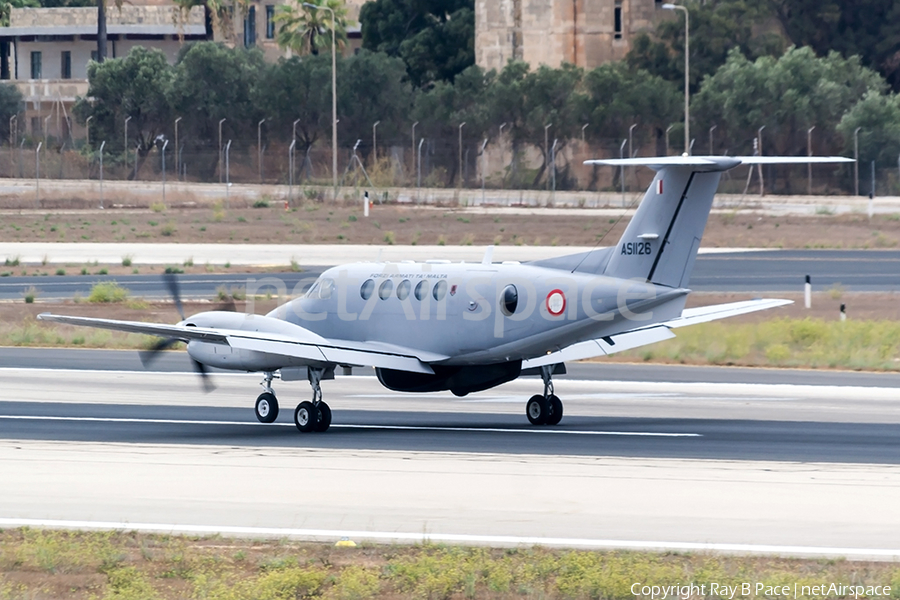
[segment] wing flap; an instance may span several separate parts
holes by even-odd
[[[523,361],[522,365],[523,369],[607,355],[666,340],[676,336],[667,327],[660,325],[654,327],[626,332],[605,338],[585,341],[546,355]]]

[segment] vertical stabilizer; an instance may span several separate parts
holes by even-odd
[[[610,258],[604,274],[615,277],[630,279],[637,278],[672,287],[683,287],[687,285],[721,175],[720,171],[701,171],[691,164],[660,168]]]

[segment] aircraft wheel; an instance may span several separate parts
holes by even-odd
[[[314,431],[319,418],[319,411],[313,403],[308,401],[305,401],[298,404],[294,412],[294,421],[298,430],[304,433]]]
[[[548,425],[556,425],[561,421],[563,414],[563,405],[560,399],[555,395],[550,395],[549,399],[549,414],[544,423]]]
[[[534,425],[541,425],[545,423],[549,413],[549,408],[548,403],[544,397],[540,395],[535,395],[530,398],[526,405],[526,414],[529,421]]]
[[[277,419],[279,408],[277,400],[274,394],[266,392],[261,394],[258,397],[255,404],[255,413],[258,420],[263,423],[272,423]]]
[[[314,430],[318,432],[326,432],[330,426],[332,419],[332,412],[329,406],[324,402],[320,402],[318,405],[318,409],[319,417]]]

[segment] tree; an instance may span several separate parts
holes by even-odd
[[[584,80],[584,94],[581,98],[578,111],[582,121],[591,124],[588,136],[596,142],[610,139],[621,140],[633,123],[639,125],[639,136],[649,134],[659,142],[664,135],[666,127],[683,116],[683,93],[678,85],[643,70],[635,70],[620,62],[604,64],[586,73]]]
[[[434,162],[444,167],[447,173],[446,185],[452,185],[458,176],[458,140],[461,122],[467,124],[461,129],[463,136],[463,145],[469,146],[490,135],[489,131],[492,119],[488,96],[488,91],[492,88],[496,74],[492,71],[486,74],[480,66],[473,65],[457,75],[454,82],[438,81],[429,89],[416,95],[412,117],[419,122],[421,135],[428,140],[445,142],[439,146],[431,145],[435,151]]]
[[[321,49],[331,48],[333,30],[337,48],[343,48],[347,40],[346,30],[348,25],[346,4],[341,0],[311,0],[307,2],[300,0],[291,0],[289,4],[279,5],[276,9],[274,20],[277,26],[276,41],[280,47],[288,49],[297,54],[317,54]],[[305,7],[306,3],[315,5],[320,8]],[[332,24],[332,10],[335,18]]]
[[[882,167],[892,167],[897,165],[897,158],[900,153],[900,96],[893,94],[883,94],[876,90],[869,90],[864,97],[845,113],[837,126],[838,133],[842,136],[844,153],[851,156],[854,152],[854,132],[859,127],[859,161],[864,165],[872,161]]]
[[[859,54],[863,65],[879,71],[895,90],[900,90],[900,4],[892,0],[767,0],[793,45],[810,45],[820,57],[834,50],[847,57]]]
[[[690,12],[690,84],[692,93],[696,93],[703,78],[714,73],[726,60],[730,51],[736,47],[750,57],[783,53],[785,46],[783,40],[775,33],[754,34],[754,27],[759,28],[770,14],[757,3],[740,0],[719,0],[701,3],[694,1],[686,4]],[[666,80],[679,82],[684,80],[684,16],[679,11],[676,18],[663,20],[656,26],[655,39],[647,34],[638,34],[625,61],[633,68],[645,70]]]
[[[242,135],[255,137],[257,121],[263,116],[257,103],[258,93],[255,89],[259,81],[259,76],[266,68],[262,53],[257,49],[230,48],[216,42],[201,42],[183,47],[174,69],[174,74],[169,99],[175,114],[184,118],[183,129],[187,145],[196,149],[216,149],[218,144],[218,124],[220,119],[225,119],[223,131],[228,138]],[[219,152],[211,153],[214,160],[208,163],[199,165],[199,171],[207,176],[215,170]]]
[[[24,109],[24,97],[15,85],[8,83],[0,83],[0,136],[4,139],[9,139],[9,131],[11,117],[18,114]]]
[[[806,150],[806,129],[816,125],[820,142],[835,130],[845,112],[869,91],[882,92],[887,85],[877,73],[861,65],[858,57],[845,59],[835,52],[818,59],[810,48],[790,48],[781,58],[762,57],[751,62],[736,49],[732,50],[725,65],[705,81],[693,104],[697,123],[701,130],[716,123],[719,132],[729,139],[732,152],[752,152],[751,144],[761,126],[766,126],[764,154],[803,154]],[[824,139],[825,147],[837,150],[836,141],[832,136]]]
[[[260,82],[256,87],[256,101],[271,123],[271,130],[293,134],[293,122],[297,119],[298,146],[297,150],[304,153],[323,135],[330,133],[332,113],[331,108],[331,57],[322,54],[318,56],[294,57],[270,66],[262,73]]]
[[[364,4],[359,12],[364,48],[401,58],[405,63],[410,78],[414,85],[421,87],[430,85],[437,81],[453,81],[456,76],[474,63],[474,37],[475,31],[474,0],[374,0]]]
[[[162,51],[138,46],[133,48],[126,57],[90,63],[88,69],[89,87],[87,97],[78,100],[73,110],[75,116],[82,125],[91,116],[92,140],[105,140],[108,148],[123,148],[124,142],[124,121],[129,116],[129,138],[138,142],[144,152],[151,148],[157,137],[165,132],[172,115],[168,97],[173,78],[173,71]]]
[[[379,136],[387,141],[398,136],[401,131],[405,132],[413,102],[413,90],[407,81],[404,65],[399,59],[363,50],[356,55],[342,60],[338,68],[338,113],[341,120],[339,134],[344,145],[353,145],[358,138],[367,141],[374,123],[379,120]]]

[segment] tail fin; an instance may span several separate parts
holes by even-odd
[[[762,158],[768,163],[845,162],[851,160],[840,157],[718,157],[683,156],[676,157],[594,160],[585,163],[618,166],[648,166],[658,171],[607,264],[603,275],[626,279],[637,278],[668,287],[686,287],[688,283],[722,172],[744,163],[760,162]]]

